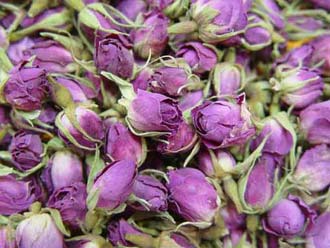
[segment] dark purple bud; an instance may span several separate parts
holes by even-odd
[[[47,105],[42,108],[39,117],[38,115],[38,120],[46,124],[54,126],[54,124],[56,117],[58,113],[58,112],[55,108],[50,105]]]
[[[7,102],[17,109],[27,111],[31,111],[36,110],[41,108],[41,104],[48,94],[49,88],[48,82],[46,76],[46,70],[35,67],[19,68],[11,73],[9,78],[4,87],[4,95]]]
[[[212,222],[218,210],[220,202],[216,191],[210,183],[206,179],[203,173],[196,169],[190,168],[184,168],[171,171],[168,174],[169,178],[169,182],[167,185],[169,192],[169,200],[170,208],[185,219],[185,220],[193,222]]]
[[[227,229],[231,231],[231,230],[240,229],[244,229],[246,224],[246,222],[245,224],[246,216],[245,214],[241,214],[237,212],[236,207],[234,204],[231,203],[226,206],[220,209],[220,213],[222,217],[223,218]]]
[[[83,149],[92,150],[96,148],[97,144],[101,142],[104,137],[104,133],[102,121],[101,119],[95,112],[84,107],[77,107],[74,111],[75,123],[70,120],[67,114],[63,112],[59,113],[57,117],[56,125],[59,129],[60,136],[67,142],[72,143],[76,146]],[[79,127],[74,126],[79,124]]]
[[[167,190],[165,186],[159,181],[151,176],[138,175],[134,183],[133,189],[133,193],[135,196],[144,200],[150,204],[148,207],[151,211],[159,212],[167,210]],[[134,203],[129,205],[135,209],[141,211],[146,211],[147,209],[143,206],[138,203]]]
[[[313,104],[308,107],[302,111],[301,110],[300,117],[300,128],[305,138],[309,143],[314,144],[320,144],[324,143],[326,144],[330,144],[330,101],[325,101],[319,103]]]
[[[330,212],[325,212],[319,216],[316,220],[312,228],[308,231],[307,236],[307,248],[328,248],[330,243],[330,238],[329,234],[330,230]]]
[[[96,47],[94,55],[94,61],[99,71],[105,71],[110,72],[120,77],[125,78],[130,78],[133,72],[134,60],[132,52],[129,50],[130,46],[129,42],[123,37],[119,38],[118,36],[109,36],[99,40],[97,39],[95,46]]]
[[[282,237],[293,237],[304,233],[307,225],[313,224],[316,217],[316,212],[307,205],[299,198],[290,194],[287,199],[283,199],[278,202],[271,210],[267,212],[267,216],[263,220],[263,227],[265,231],[274,235]]]
[[[40,186],[33,181],[27,180],[20,181],[10,174],[6,176],[0,176],[0,214],[5,215],[10,215],[14,214],[19,213],[28,209],[33,202],[37,201],[40,197]]]
[[[203,45],[202,43],[198,42],[189,42],[182,45],[178,51],[177,50],[176,56],[181,57],[183,57],[195,73],[203,73],[211,70],[215,65],[217,61],[217,56],[215,52],[211,49]]]
[[[323,144],[324,145],[319,145],[305,151],[298,163],[295,169],[294,175],[294,179],[301,185],[302,185],[310,191],[316,192],[321,191],[328,187],[330,183],[330,149],[327,145]]]
[[[167,95],[175,97],[178,96],[182,95],[184,91],[185,85],[187,85],[189,81],[188,74],[184,68],[176,67],[169,67],[165,66],[157,69],[154,72],[149,80],[149,84],[151,88],[152,91],[158,93]]]
[[[14,166],[18,169],[22,171],[26,171],[33,168],[41,162],[42,158],[43,149],[43,145],[39,136],[39,135],[26,132],[27,131],[18,131],[14,136],[12,140],[10,145],[9,150],[11,154]]]
[[[0,247],[5,248],[16,248],[15,237],[15,235],[14,230],[13,230],[8,226],[6,227],[1,227],[0,230]]]
[[[186,152],[192,149],[195,144],[197,140],[197,135],[191,126],[185,122],[182,122],[177,130],[174,131],[170,134],[164,137],[165,141],[167,142],[162,142],[158,144],[157,150],[161,153],[167,153],[171,154],[182,153]]]
[[[252,141],[251,146],[251,150],[255,150],[257,148],[267,135],[269,135],[267,140],[263,148],[263,152],[275,155],[283,156],[287,155],[290,151],[292,147],[293,143],[293,138],[290,132],[277,121],[275,119],[269,118],[265,123],[259,135]]]
[[[103,170],[96,178],[93,186],[92,191],[98,191],[99,197],[97,203],[97,207],[102,208],[109,210],[114,209],[119,206],[127,200],[133,189],[133,185],[136,177],[136,165],[133,161],[127,160],[120,160],[107,165]]]
[[[248,177],[247,183],[245,188],[244,197],[245,202],[254,208],[262,209],[262,208],[266,207],[272,198],[275,190],[274,181],[275,176],[276,160],[273,156],[265,154],[259,159],[257,163],[253,168]]]
[[[122,12],[125,16],[134,21],[135,21],[137,17],[140,13],[144,13],[147,11],[147,7],[148,7],[145,1],[143,0],[120,0],[122,1],[118,1],[118,3],[116,6],[117,9]]]
[[[113,221],[109,224],[107,229],[108,231],[108,238],[110,241],[114,246],[123,245],[127,247],[128,246],[129,247],[134,246],[133,244],[126,240],[125,235],[129,234],[136,235],[145,235],[127,222],[123,219],[118,220],[120,221]]]
[[[27,50],[34,46],[35,42],[30,38],[28,37],[24,37],[24,38],[16,42],[11,43],[8,48],[7,53],[9,58],[14,65],[16,65],[24,59],[25,57],[23,52],[26,50]]]
[[[278,64],[286,64],[293,67],[296,67],[300,65],[307,66],[309,65],[311,60],[314,49],[310,44],[306,44],[306,45],[301,46],[291,50],[282,57],[275,62]]]
[[[182,121],[182,114],[176,102],[170,98],[160,94],[147,92],[148,91],[138,90],[137,96],[132,102],[129,108],[127,117],[132,126],[136,129],[142,131],[172,131],[177,130]],[[147,108],[144,106],[150,106]]]
[[[144,20],[143,27],[136,29],[131,32],[131,37],[134,45],[134,49],[138,55],[142,58],[148,58],[149,54],[154,57],[160,56],[166,47],[168,40],[168,36],[167,29],[169,21],[167,17],[160,12],[151,12],[144,14]]]
[[[46,186],[49,193],[51,193],[59,189],[64,187],[69,186],[74,183],[83,182],[83,172],[82,163],[79,157],[75,154],[68,151],[57,151],[51,158],[42,173],[41,178],[43,182]]]
[[[78,182],[58,189],[49,197],[48,201],[47,206],[51,208],[57,209],[60,213],[63,221],[73,229],[79,228],[80,225],[84,222],[87,211],[86,201],[87,195],[86,186],[83,182]]]
[[[59,248],[65,247],[64,240],[62,233],[60,232],[51,216],[45,213],[40,214],[36,214],[31,216],[20,222],[16,230],[16,242],[18,247],[23,248],[46,248],[44,247],[53,248]]]
[[[142,138],[138,137],[131,133],[129,129],[121,123],[117,122],[110,125],[106,138],[105,150],[105,154],[113,161],[126,159],[131,160],[137,163],[141,163],[144,159],[145,155],[145,151],[143,149]]]
[[[202,89],[197,91],[187,92],[187,93],[183,95],[181,99],[180,98],[179,106],[182,111],[185,111],[196,106],[200,101],[201,103],[204,97]]]
[[[314,51],[312,57],[312,64],[317,64],[321,63],[320,69],[323,76],[330,76],[330,35],[324,35],[315,39],[310,43],[314,49]]]
[[[139,88],[140,89],[143,90],[147,90],[149,83],[150,80],[153,73],[153,70],[147,67],[137,74],[136,78],[133,81],[132,79],[133,88],[134,86],[134,91],[137,92]]]
[[[311,1],[312,5],[313,3],[315,7],[319,7],[324,9],[326,10],[330,10],[330,2],[327,0],[309,0],[310,3]]]
[[[67,50],[61,45],[57,42],[52,40],[41,40],[28,49],[22,52],[27,59],[35,55],[35,59],[33,61],[33,66],[39,67],[48,71],[51,72],[65,73],[72,72],[76,69],[76,65],[75,65],[70,51]]]
[[[207,101],[192,110],[193,123],[197,131],[202,138],[203,143],[209,148],[213,149],[218,148],[223,148],[246,143],[249,138],[255,133],[255,130],[251,123],[250,114],[246,108],[245,104],[243,102],[241,105],[221,100],[214,102]]]

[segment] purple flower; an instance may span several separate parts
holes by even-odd
[[[326,10],[330,10],[330,2],[327,0],[310,0],[308,1],[314,4],[314,6],[322,8]],[[321,246],[320,248],[322,248]]]
[[[246,224],[246,215],[241,213],[238,213],[234,204],[231,203],[226,206],[220,209],[220,213],[225,223],[227,229],[231,231],[231,230],[240,229],[244,229]]]
[[[327,145],[323,144],[324,145],[319,145],[305,151],[298,163],[295,169],[294,175],[294,179],[301,185],[302,185],[310,191],[316,192],[321,191],[328,187],[330,184],[330,149]]]
[[[33,66],[39,67],[46,70],[50,72],[66,73],[74,71],[76,67],[75,65],[70,51],[67,50],[61,45],[57,42],[52,40],[41,40],[37,42],[33,46],[22,52],[27,59],[35,55],[35,59],[33,61]]]
[[[325,76],[330,76],[330,41],[330,35],[324,35],[315,39],[310,43],[314,49],[314,51],[312,57],[312,62],[313,64],[317,64],[322,63],[320,67],[321,73]]]
[[[44,247],[52,248],[56,248],[65,247],[63,235],[58,229],[52,218],[48,214],[42,213],[44,214],[39,214],[33,215],[20,222],[16,230],[16,242],[18,247],[23,248],[46,248]]]
[[[4,92],[3,92],[7,102],[17,109],[27,111],[31,111],[35,110],[40,109],[43,101],[46,97],[49,90],[48,82],[46,76],[46,70],[35,67],[20,67],[11,73],[9,78],[4,87]]]
[[[11,142],[9,149],[11,153],[13,162],[15,167],[22,171],[26,171],[33,168],[41,162],[42,158],[41,156],[43,152],[43,146],[39,135],[26,132],[27,131],[18,131],[14,136]]]
[[[97,204],[97,207],[102,208],[109,210],[114,209],[126,201],[132,192],[135,179],[136,175],[136,165],[133,161],[127,160],[120,160],[107,165],[103,170],[96,178],[93,186],[92,191],[98,191],[99,196]]]
[[[121,123],[117,121],[117,123],[110,124],[106,138],[105,151],[106,155],[113,161],[126,159],[134,161],[137,163],[139,163],[143,161],[145,155],[143,149],[142,138],[138,137],[131,133],[129,129]]]
[[[69,151],[66,150],[62,151],[58,151],[53,155],[49,161],[47,167],[43,171],[41,177],[42,181],[46,186],[49,193],[51,193],[61,188],[69,186],[74,183],[83,182],[83,170],[82,163],[79,157],[75,154]]]
[[[146,68],[139,72],[135,78],[132,82],[134,89],[135,92],[138,92],[139,89],[143,90],[147,90],[148,89],[148,85],[150,80],[153,73],[153,70],[147,67]]]
[[[150,205],[148,208],[152,211],[159,212],[167,210],[167,190],[165,186],[160,182],[156,179],[150,176],[138,175],[134,183],[133,190],[133,194],[149,203]],[[144,211],[148,210],[143,206],[138,203],[134,203],[129,205],[136,210]]]
[[[330,231],[330,212],[325,212],[319,216],[316,220],[313,226],[307,233],[307,239],[306,237],[307,243],[307,248],[328,248],[330,243],[330,236],[328,235]]]
[[[5,248],[16,248],[15,238],[14,234],[14,230],[12,230],[9,226],[7,227],[1,227],[0,230],[0,247]]]
[[[181,57],[183,57],[195,73],[203,73],[211,70],[215,65],[217,61],[217,56],[215,52],[211,49],[203,45],[202,43],[198,42],[188,42],[181,46],[179,50],[177,51],[176,56]]]
[[[267,216],[263,220],[263,227],[265,231],[274,235],[282,237],[292,237],[303,234],[306,229],[306,225],[312,225],[316,216],[316,212],[307,205],[299,198],[290,194],[287,199],[283,199],[278,202],[272,209],[267,212]]]
[[[19,213],[28,209],[33,202],[37,201],[40,197],[40,187],[35,181],[27,179],[21,182],[12,175],[8,175],[6,176],[0,176],[0,214],[5,215],[10,215],[14,214]]]
[[[292,148],[293,142],[293,138],[289,131],[282,126],[279,122],[272,118],[269,118],[265,123],[259,135],[252,141],[251,146],[251,150],[255,150],[267,135],[269,135],[267,140],[263,148],[263,152],[268,153],[274,155],[284,156],[288,154]]]
[[[113,221],[109,224],[107,229],[108,231],[108,237],[111,243],[115,246],[121,245],[128,246],[135,246],[130,243],[130,242],[126,240],[125,235],[129,234],[136,235],[145,235],[127,222],[123,219],[118,220],[120,221]]]
[[[201,90],[197,90],[199,91],[186,92],[188,93],[184,94],[180,100],[179,104],[179,108],[183,111],[185,111],[196,106],[200,102],[202,101],[204,96],[203,95],[203,91]]]
[[[138,90],[137,96],[132,102],[129,108],[127,117],[132,126],[136,129],[142,131],[170,131],[177,130],[182,121],[182,114],[176,102],[170,98],[160,94],[147,92],[148,91]],[[144,107],[148,105],[148,108]]]
[[[251,206],[255,208],[262,208],[266,207],[272,198],[275,190],[274,181],[275,176],[276,160],[273,156],[265,154],[258,161],[251,171],[248,176],[247,183],[245,188],[244,197],[245,202]]]
[[[241,105],[221,100],[214,102],[207,101],[192,110],[193,123],[197,131],[202,138],[203,143],[210,149],[229,147],[235,145],[243,145],[255,132],[255,130],[251,123],[250,114],[243,103]]]
[[[78,147],[83,149],[92,150],[96,148],[97,144],[101,142],[104,137],[104,133],[102,121],[100,117],[94,112],[84,107],[79,106],[74,110],[74,122],[69,119],[73,117],[71,116],[69,117],[65,112],[61,112],[57,117],[56,125],[59,129],[60,136],[65,140],[63,141],[68,141]]]
[[[134,45],[134,49],[138,55],[142,58],[148,58],[150,52],[153,57],[160,56],[166,47],[168,40],[168,36],[167,29],[169,21],[167,17],[160,12],[150,12],[145,14],[144,15],[144,24],[143,22],[144,27],[139,28],[131,32],[131,37]]]
[[[211,223],[219,207],[219,199],[216,191],[210,183],[206,179],[202,172],[196,169],[190,168],[184,168],[171,171],[168,174],[169,178],[169,182],[167,185],[169,192],[169,203],[172,210],[181,216],[187,221],[196,222],[202,221]]]
[[[174,131],[170,134],[165,136],[164,138],[167,142],[162,142],[158,144],[157,149],[159,152],[164,153],[174,154],[179,153],[183,153],[188,151],[192,149],[195,144],[197,140],[197,136],[195,132],[191,126],[185,122],[182,122],[177,130]]]
[[[74,229],[79,228],[80,224],[84,222],[87,211],[86,200],[87,197],[86,186],[83,182],[77,182],[67,186],[63,187],[56,190],[49,198],[47,204],[48,207],[57,209],[60,213],[63,221],[67,224]]]
[[[130,78],[133,72],[134,60],[133,55],[129,49],[131,46],[129,42],[124,37],[112,36],[108,36],[102,39],[96,39],[94,58],[95,64],[99,71],[105,71],[110,72],[120,77],[125,78]]]
[[[143,0],[120,0],[122,1],[118,1],[118,3],[116,6],[117,9],[122,12],[125,16],[134,21],[140,13],[144,13],[147,11],[147,7],[148,7],[145,1]]]
[[[310,65],[311,60],[314,49],[310,44],[306,44],[299,47],[293,49],[288,52],[283,56],[276,61],[277,64],[285,64],[292,67],[297,67],[300,65],[302,65],[306,67]]]
[[[35,42],[31,38],[27,37],[24,37],[24,38],[16,42],[11,43],[8,48],[7,53],[8,56],[12,63],[16,65],[24,60],[25,57],[24,52],[34,46]]]
[[[268,16],[266,17],[270,19],[269,20],[278,30],[282,30],[283,29],[285,25],[283,16],[282,15],[281,11],[277,4],[274,0],[259,0],[258,3],[258,9]]]
[[[330,101],[323,101],[325,102],[316,103],[311,105],[305,109],[300,113],[300,129],[305,137],[309,143],[314,144],[321,144],[323,143],[330,144]]]

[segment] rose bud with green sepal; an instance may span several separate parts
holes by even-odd
[[[169,181],[167,185],[169,192],[169,205],[172,210],[187,221],[192,222],[205,222],[211,224],[220,206],[220,199],[215,189],[206,179],[203,173],[196,169],[190,168],[184,168],[171,171],[168,173]]]
[[[57,151],[50,159],[45,169],[42,171],[41,178],[47,189],[50,194],[59,189],[65,187],[69,186],[74,183],[83,182],[83,165],[81,159],[77,155],[73,153],[68,150],[61,151]]]
[[[25,248],[46,248],[44,247],[53,248],[65,248],[64,239],[63,235],[57,227],[54,221],[51,216],[45,213],[33,215],[24,220],[20,222],[16,230],[16,243],[18,247]]]
[[[105,209],[110,211],[118,207],[122,204],[126,202],[133,191],[133,187],[137,172],[136,173],[137,166],[133,161],[129,160],[120,160],[107,165],[97,176],[92,187],[91,192],[89,192],[89,198],[96,198],[96,202],[92,204],[99,208]],[[93,197],[94,194],[97,197]]]
[[[263,220],[263,227],[265,231],[274,235],[281,237],[292,237],[304,234],[305,230],[308,229],[308,226],[312,226],[317,215],[315,211],[313,210],[304,202],[298,197],[291,195],[289,195],[287,199],[283,199],[278,202],[274,207],[267,212],[266,216]]]
[[[189,0],[146,0],[146,1],[152,9],[158,9],[162,11],[169,17],[172,19],[174,19],[184,15],[189,7]]]
[[[82,106],[77,107],[69,108],[61,112],[57,115],[55,123],[59,130],[60,137],[66,142],[71,143],[75,146],[82,149],[89,150],[95,150],[96,148],[101,142],[104,137],[103,123],[100,117],[93,111],[87,108]]]
[[[141,211],[148,211],[161,212],[167,210],[167,201],[168,193],[166,187],[158,180],[151,176],[143,175],[138,175],[134,183],[133,188],[133,194],[137,197],[147,202],[147,206],[143,206],[137,202],[129,204],[133,209]]]
[[[20,40],[15,42],[12,42],[9,46],[7,50],[7,53],[8,57],[13,64],[16,65],[23,61],[25,57],[24,52],[26,50],[34,46],[35,42],[34,40],[28,37],[25,37]]]
[[[314,53],[314,49],[312,45],[307,43],[307,44],[301,46],[293,49],[288,52],[278,59],[276,61],[276,65],[283,64],[289,65],[289,66],[293,67],[297,67],[300,65],[307,67],[310,65],[313,53]]]
[[[5,248],[16,248],[15,235],[15,230],[8,226],[2,226],[4,227],[0,227],[0,247]]]
[[[117,1],[117,3],[116,8],[120,11],[127,17],[133,21],[135,21],[140,14],[140,13],[144,14],[143,13],[147,12],[147,3],[143,0],[119,0],[121,1]]]
[[[282,14],[281,10],[277,4],[275,0],[258,0],[254,2],[254,5],[252,10],[255,9],[256,11],[257,12],[266,14],[269,21],[273,24],[276,29],[281,30],[285,27],[285,23],[283,14]]]
[[[312,64],[316,64],[320,65],[319,71],[320,70],[322,75],[326,76],[330,76],[330,54],[329,56],[330,48],[329,42],[330,40],[330,35],[324,35],[318,37],[310,42],[311,45],[314,49],[311,60]]]
[[[251,121],[251,114],[247,109],[244,101],[236,103],[222,100],[219,100],[215,102],[207,101],[192,110],[192,115],[193,123],[198,133],[201,137],[203,142],[207,147],[212,149],[230,147],[236,145],[241,145],[246,143],[250,137],[254,135],[255,131]]]
[[[299,185],[301,185],[305,188],[310,191],[315,192],[321,191],[327,188],[330,184],[330,148],[325,144],[321,144],[323,145],[318,145],[306,150],[298,162],[298,163],[293,174],[293,178],[295,182]]]

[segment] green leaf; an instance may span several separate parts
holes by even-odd
[[[88,209],[91,211],[95,209],[97,205],[99,197],[99,193],[100,193],[98,189],[96,190],[90,190],[87,197],[87,201],[86,199]]]
[[[70,230],[66,228],[62,220],[60,213],[57,209],[47,208],[44,209],[44,210],[50,213],[50,214],[59,230],[66,236],[70,237],[71,235]]]

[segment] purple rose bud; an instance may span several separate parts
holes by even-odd
[[[144,200],[150,204],[148,208],[152,211],[156,212],[167,211],[167,190],[165,186],[160,182],[156,179],[151,176],[138,175],[134,183],[133,189],[133,193],[135,196]],[[141,211],[146,211],[147,209],[143,206],[138,203],[133,203],[129,205],[135,209]]]
[[[285,25],[283,16],[282,15],[281,11],[277,4],[274,0],[258,0],[256,5],[257,5],[259,10],[266,14],[270,21],[278,30],[282,30],[283,29]]]
[[[96,148],[97,144],[101,142],[104,137],[104,133],[102,121],[100,117],[93,111],[83,107],[77,107],[74,111],[75,123],[70,120],[67,114],[63,112],[59,113],[57,117],[56,125],[59,129],[60,136],[65,140],[63,141],[68,141],[78,147],[83,149],[92,150]],[[79,127],[74,126],[77,124]]]
[[[321,63],[320,69],[323,76],[330,76],[330,55],[329,57],[330,51],[330,35],[324,35],[315,39],[310,43],[314,49],[314,51],[312,57],[312,64],[317,64]]]
[[[262,209],[262,208],[266,207],[272,198],[275,190],[274,185],[274,181],[276,164],[276,160],[273,156],[265,154],[258,161],[248,176],[247,184],[245,188],[244,197],[245,202],[254,208]]]
[[[241,65],[228,62],[222,62],[224,63],[220,63],[215,66],[212,72],[212,76],[211,78],[214,89],[217,95],[235,95],[238,91],[243,86],[244,78],[244,69]]]
[[[311,1],[312,5],[313,3],[315,7],[319,7],[324,9],[326,10],[330,10],[330,2],[327,0],[309,0],[310,3]]]
[[[143,149],[142,138],[138,137],[131,133],[129,129],[121,123],[117,122],[110,125],[106,138],[105,151],[106,155],[113,161],[126,159],[131,160],[137,163],[141,163],[144,159],[145,155],[145,151]]]
[[[217,178],[221,178],[229,174],[235,168],[236,164],[236,162],[233,156],[228,152],[221,150],[215,150],[214,153],[216,160],[217,161],[212,162],[212,159],[209,150],[204,148],[205,149],[201,149],[198,155],[198,168],[209,177]]]
[[[132,79],[133,88],[134,86],[134,90],[137,94],[138,89],[145,90],[149,89],[148,88],[148,85],[150,80],[153,73],[153,70],[147,67],[137,74],[136,78],[133,81]]]
[[[132,102],[129,108],[127,117],[132,126],[138,130],[143,131],[172,131],[177,130],[182,121],[182,114],[176,102],[170,98],[160,94],[147,92],[148,91],[138,90],[137,96]],[[146,109],[145,106],[150,106]]]
[[[313,52],[314,52],[314,48],[310,44],[306,44],[306,45],[301,46],[291,50],[283,56],[276,61],[277,64],[286,64],[293,67],[298,67],[296,66],[302,65],[307,67],[310,64]]]
[[[181,97],[179,104],[179,108],[183,111],[185,111],[196,106],[200,101],[201,103],[204,97],[202,89],[197,91],[187,92],[186,94]]]
[[[9,150],[11,154],[14,166],[18,169],[22,171],[26,171],[33,168],[40,163],[42,159],[43,147],[40,137],[36,134],[29,133],[25,131],[18,131],[14,136],[12,140],[10,145]]]
[[[184,14],[186,13],[187,9],[189,9],[189,0],[146,0],[146,1],[151,9],[156,9],[160,10],[172,19],[174,19],[178,18]]]
[[[292,147],[293,143],[293,138],[289,131],[282,126],[279,122],[272,118],[269,118],[265,123],[259,135],[252,141],[251,146],[251,150],[255,150],[257,148],[267,135],[269,135],[267,140],[263,148],[263,152],[270,153],[268,154],[283,156],[287,155],[290,151]]]
[[[99,71],[107,71],[112,73],[120,77],[125,78],[130,78],[133,72],[134,60],[132,52],[129,49],[131,45],[126,38],[122,37],[114,36],[109,36],[102,39],[96,39],[94,58],[95,64]],[[111,61],[111,63],[108,62]]]
[[[177,50],[176,56],[181,57],[183,57],[195,73],[203,73],[211,70],[215,65],[217,61],[217,56],[215,52],[211,49],[203,45],[202,43],[198,42],[189,42],[182,45],[178,51]]]
[[[42,172],[41,178],[43,182],[46,186],[49,193],[51,193],[59,189],[64,187],[69,186],[74,183],[83,182],[83,172],[82,163],[79,157],[75,154],[65,150],[63,151],[57,151],[51,158],[48,163],[46,168]]]
[[[160,153],[166,153],[170,154],[183,153],[188,151],[192,149],[195,144],[197,140],[197,135],[191,126],[185,122],[182,122],[177,130],[174,131],[170,134],[165,136],[164,139],[167,142],[162,142],[158,144],[157,149]]]
[[[316,192],[321,191],[328,187],[330,184],[330,168],[329,164],[330,162],[330,149],[327,145],[323,144],[324,145],[319,145],[305,151],[299,161],[297,165],[293,176],[296,181],[301,185],[302,185],[310,191]]]
[[[46,248],[44,247],[53,248],[59,248],[65,247],[63,235],[58,229],[52,218],[48,214],[42,213],[44,214],[37,214],[30,217],[20,222],[16,230],[16,242],[18,247],[25,248]]]
[[[246,224],[245,222],[246,218],[246,216],[247,215],[238,213],[234,204],[231,203],[227,205],[227,206],[220,209],[220,213],[225,223],[227,229],[231,231],[231,230],[240,229],[244,229]]]
[[[328,235],[330,231],[330,212],[325,212],[319,216],[316,220],[312,228],[308,231],[307,236],[307,243],[306,247],[309,248],[325,248],[329,247],[330,241],[330,236]]]
[[[88,101],[89,98],[85,89],[86,88],[88,88],[81,83],[76,80],[69,78],[60,76],[55,78],[56,82],[65,87],[70,93],[73,101],[76,102],[84,102]],[[56,98],[55,93],[53,97],[55,101]]]
[[[45,105],[41,110],[39,117],[38,115],[38,120],[44,123],[49,125],[54,126],[55,120],[58,113],[58,112],[53,106],[49,105]]]
[[[219,207],[220,201],[216,191],[210,183],[206,179],[202,172],[196,169],[190,168],[184,168],[171,171],[168,174],[169,178],[169,182],[167,185],[169,192],[169,200],[170,208],[185,219],[185,220],[193,222],[212,222]]]
[[[36,181],[26,180],[20,181],[10,174],[6,176],[0,176],[0,214],[5,215],[10,215],[14,214],[19,213],[28,209],[32,203],[40,198],[40,187],[34,182]]]
[[[52,40],[41,40],[36,43],[31,47],[23,52],[24,56],[27,58],[34,56],[36,57],[33,61],[33,66],[39,67],[46,70],[50,72],[66,73],[74,71],[76,67],[75,65],[70,51],[67,50],[61,45],[57,42]]]
[[[275,80],[273,89],[276,91],[280,91],[282,95],[282,101],[288,105],[294,105],[295,109],[300,109],[304,108],[318,100],[322,94],[324,86],[322,78],[315,72],[308,69],[309,68],[294,69],[290,72],[286,71],[281,71],[279,67],[276,73],[276,77],[278,81]]]
[[[48,82],[46,76],[46,71],[42,69],[35,67],[19,68],[11,73],[9,78],[4,87],[4,92],[3,92],[7,102],[17,109],[27,111],[31,111],[36,110],[41,108],[41,104],[48,94],[49,88]]]
[[[293,237],[304,233],[306,229],[306,225],[309,225],[313,223],[316,216],[316,212],[307,205],[299,198],[290,194],[287,199],[283,199],[278,202],[270,211],[268,211],[267,215],[263,221],[263,227],[265,231],[274,235],[282,237]]]
[[[293,40],[296,40],[312,38],[318,36],[318,34],[315,34],[316,29],[319,33],[324,32],[326,32],[327,28],[327,24],[324,22],[322,17],[312,16],[302,13],[301,15],[298,11],[298,14],[292,14],[287,17],[288,28],[287,29],[289,37]]]
[[[330,144],[330,101],[326,101],[314,104],[313,104],[308,107],[302,111],[301,110],[300,117],[300,128],[303,134],[309,143],[314,144],[321,144],[323,143]]]
[[[127,200],[133,189],[133,185],[135,180],[136,174],[136,165],[133,161],[127,160],[120,160],[107,165],[103,170],[96,178],[93,186],[92,191],[98,191],[99,196],[97,204],[97,207],[103,208],[109,210],[114,209],[119,206]]]
[[[151,56],[156,57],[160,56],[166,47],[168,40],[168,36],[167,29],[169,21],[167,17],[160,12],[150,12],[145,14],[144,15],[144,20],[143,27],[136,29],[131,32],[131,37],[134,45],[134,49],[139,56],[142,58],[148,59],[149,53],[151,53]]]
[[[68,186],[58,189],[49,197],[47,205],[48,207],[53,208],[59,210],[63,221],[72,228],[77,229],[84,222],[87,211],[86,200],[87,197],[86,186],[83,182],[77,182]]]
[[[197,0],[191,5],[192,13],[192,17],[198,26],[199,30],[199,38],[203,41],[207,43],[218,43],[233,37],[237,36],[237,34],[243,31],[247,24],[247,15],[242,0],[234,0],[229,2],[224,0]],[[205,18],[206,15],[209,18]]]
[[[192,110],[193,123],[203,142],[207,147],[212,149],[229,147],[235,145],[243,145],[255,132],[255,130],[251,123],[250,114],[243,102],[241,105],[221,100],[214,102],[207,101]]]
[[[137,17],[140,13],[144,13],[147,11],[147,7],[148,7],[145,1],[143,0],[120,0],[122,1],[118,1],[118,3],[116,6],[117,9],[122,12],[125,16],[134,21],[135,21]]]
[[[243,230],[239,229],[233,229],[235,230],[231,230],[230,234],[224,237],[223,243],[223,247],[226,248],[230,248],[239,246],[241,243],[243,238],[244,232]],[[247,245],[242,247],[253,247],[251,243],[247,240],[249,239],[247,236],[246,240],[243,241],[245,243],[242,243]]]
[[[127,222],[123,219],[118,220],[120,221],[113,221],[109,224],[107,229],[108,231],[108,238],[110,241],[114,246],[123,245],[127,247],[135,246],[129,242],[126,240],[125,235],[129,234],[136,235],[145,235]]]
[[[169,67],[166,66],[156,69],[149,80],[149,84],[150,86],[152,91],[158,93],[167,95],[175,97],[182,95],[184,91],[184,86],[188,84],[189,82],[189,75],[184,68],[176,67]]]
[[[14,65],[17,65],[18,63],[23,61],[25,56],[24,57],[24,52],[34,46],[35,42],[30,38],[28,37],[24,37],[24,38],[16,42],[11,43],[8,48],[7,53],[8,56],[11,61]]]
[[[7,227],[1,227],[0,230],[0,247],[5,248],[16,248],[15,239],[15,237],[14,230],[12,230],[9,226]]]

